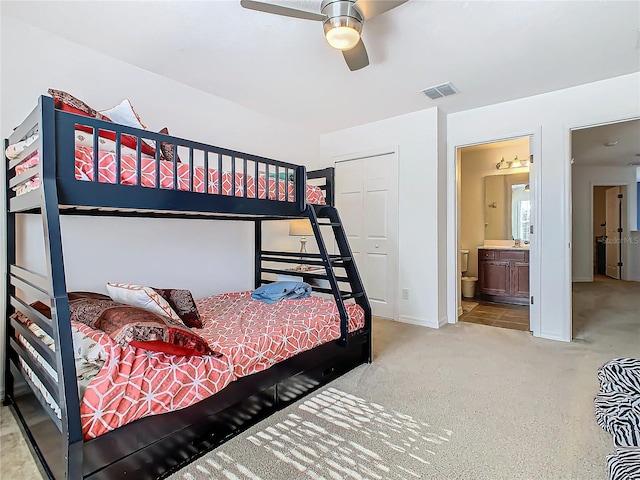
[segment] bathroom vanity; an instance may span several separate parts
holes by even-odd
[[[478,248],[478,293],[481,299],[492,302],[527,305],[529,304],[529,249],[525,247],[485,247]]]

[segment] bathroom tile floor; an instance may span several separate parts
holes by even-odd
[[[463,299],[463,315],[459,317],[459,321],[524,331],[529,331],[529,307],[517,305],[501,304],[479,301],[472,301],[478,305],[470,309],[464,307],[466,303],[469,307],[469,301]]]

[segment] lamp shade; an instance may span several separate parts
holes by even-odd
[[[309,220],[305,219],[296,219],[294,220],[290,220],[289,225],[289,236],[300,236],[313,235],[313,230]]]

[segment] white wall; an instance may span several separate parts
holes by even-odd
[[[518,136],[531,132],[540,131],[540,149],[535,168],[539,168],[540,182],[540,223],[536,226],[534,239],[541,248],[540,292],[537,299],[541,321],[539,335],[545,338],[571,341],[571,205],[570,168],[571,128],[636,117],[640,115],[640,72],[602,81],[517,100],[452,114],[448,118],[448,154],[450,169],[455,169],[456,147]],[[450,194],[449,239],[449,263],[454,265],[457,254],[455,250],[455,195]],[[449,175],[450,187],[455,181],[455,175]],[[457,308],[450,301],[449,314]],[[452,286],[455,281],[450,278],[453,272],[448,275],[448,280]]]
[[[640,282],[640,231],[633,232],[630,232],[628,246],[627,266],[626,270],[628,277],[627,279],[631,281]]]
[[[528,140],[524,140],[519,148],[513,146],[490,148],[470,151],[462,149],[460,176],[460,206],[459,211],[460,219],[459,238],[460,248],[469,250],[468,267],[465,275],[477,277],[478,267],[477,255],[478,247],[483,245],[485,240],[485,177],[496,175],[510,175],[520,173],[528,174],[528,168],[496,169],[496,165],[502,157],[506,159],[513,159],[516,155],[520,158],[525,159],[529,156],[529,149]],[[508,236],[501,239],[507,240],[512,237]],[[488,238],[488,240],[498,240],[498,238]]]
[[[0,131],[5,138],[37,104],[38,96],[46,93],[49,87],[70,92],[96,109],[110,108],[128,97],[150,130],[158,130],[166,126],[173,135],[241,151],[301,164],[313,162],[318,156],[318,138],[316,134],[117,60],[45,32],[3,14],[1,21],[1,104]],[[106,280],[188,288],[198,297],[218,292],[253,288],[253,223],[216,221],[65,217],[62,222],[68,289],[103,290]],[[44,272],[40,217],[28,216],[19,221],[20,238],[28,232],[27,250],[21,248],[20,256],[37,271]],[[0,325],[0,371],[3,371],[4,326]],[[4,250],[6,235],[3,215],[0,236]],[[0,286],[4,292],[5,275],[1,275]],[[4,252],[0,265],[6,272]],[[3,312],[5,295],[1,294],[0,303]],[[4,211],[4,196],[0,205]],[[4,169],[0,179],[4,183]]]
[[[334,165],[334,157],[394,147],[398,147],[399,176],[399,289],[396,293],[399,317],[401,321],[437,327],[446,322],[444,305],[439,306],[440,301],[446,303],[446,284],[440,280],[440,275],[446,273],[443,265],[446,260],[443,256],[446,228],[439,228],[443,222],[438,202],[446,197],[446,185],[440,185],[444,178],[444,153],[440,149],[444,141],[444,121],[437,108],[429,109],[323,135],[320,138],[320,160],[317,167]],[[403,300],[399,294],[402,288],[409,288],[409,300]]]
[[[637,230],[637,200],[636,167],[626,167],[580,166],[572,165],[572,240],[573,244],[572,259],[572,281],[583,282],[593,281],[593,247],[594,235],[602,234],[601,229],[593,234],[593,187],[597,185],[626,186],[625,198],[625,208],[623,226],[625,232],[622,237],[624,241],[622,260],[627,267],[622,269],[622,278],[628,281],[633,270],[629,270],[628,265],[637,263],[635,256],[639,253],[638,248],[633,245],[629,230]]]
[[[438,109],[438,123],[437,136],[438,140],[437,157],[437,164],[438,180],[437,189],[438,193],[437,200],[437,254],[438,276],[438,298],[437,302],[438,306],[438,327],[442,326],[448,323],[447,312],[447,296],[454,293],[449,291],[446,281],[447,273],[447,211],[446,207],[447,201],[447,176],[448,172],[447,163],[447,116],[442,110]]]

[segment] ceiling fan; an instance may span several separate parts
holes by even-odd
[[[325,36],[328,42],[332,47],[342,51],[345,60],[350,70],[354,71],[366,67],[369,63],[367,52],[360,36],[364,21],[386,12],[408,1],[409,0],[323,0],[318,13],[252,0],[240,0],[241,6],[245,8],[290,17],[323,22]]]

